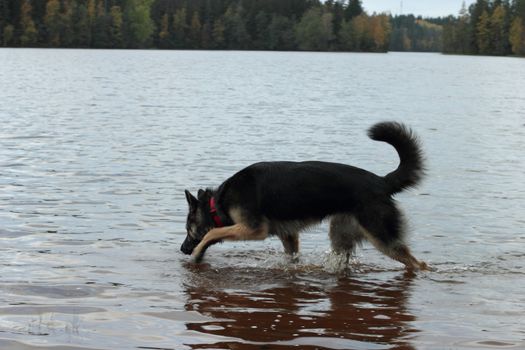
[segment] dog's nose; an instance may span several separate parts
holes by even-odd
[[[192,249],[189,248],[183,244],[180,249],[184,254],[189,255],[192,253]]]
[[[184,242],[182,244],[180,249],[184,254],[189,255],[191,254],[195,246],[192,241],[188,240],[188,238],[186,238]]]

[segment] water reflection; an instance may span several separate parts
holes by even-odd
[[[262,270],[254,268],[238,270],[234,268],[211,269],[206,267],[200,267],[187,283],[186,294],[188,299],[185,305],[186,311],[196,311],[215,320],[206,322],[186,322],[187,329],[201,333],[226,337],[224,341],[208,344],[189,345],[194,349],[270,349],[283,349],[300,345],[302,349],[360,349],[365,348],[414,349],[410,344],[411,335],[418,330],[413,328],[414,317],[407,308],[413,276],[407,273],[384,279],[352,276],[352,274],[332,275],[321,271],[304,273],[297,271]]]

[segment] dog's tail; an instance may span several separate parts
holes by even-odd
[[[384,177],[391,190],[392,194],[400,192],[404,189],[417,186],[422,179],[425,173],[423,154],[418,138],[411,129],[400,123],[394,122],[382,122],[372,126],[368,132],[369,137],[374,140],[387,142],[395,148],[399,155],[400,159],[400,163],[397,169]]]

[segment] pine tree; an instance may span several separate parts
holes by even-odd
[[[110,35],[111,47],[115,48],[119,48],[123,47],[123,32],[122,34],[123,18],[122,11],[120,6],[112,6],[110,10],[111,23],[110,28]]]
[[[271,50],[292,50],[296,49],[296,40],[294,28],[294,24],[293,20],[281,15],[274,14],[268,26],[268,41],[267,48]]]
[[[61,10],[59,14],[59,25],[60,47],[70,47],[73,41],[72,20],[73,5],[72,2],[77,0],[62,0],[62,6]]]
[[[218,19],[214,22],[212,34],[215,49],[220,49],[224,48],[225,40],[224,34],[225,30],[224,22],[220,19]]]
[[[502,3],[494,9],[492,14],[490,17],[490,40],[492,45],[491,50],[491,54],[498,55],[504,55],[508,44],[508,34],[505,27],[505,21],[506,13]]]
[[[6,29],[9,24],[10,26],[9,22],[11,19],[8,0],[0,0],[0,45],[6,45]]]
[[[74,2],[72,10],[71,20],[72,40],[72,47],[90,47],[91,43],[91,26],[89,22],[87,6],[83,3]]]
[[[201,47],[201,40],[202,36],[201,35],[202,26],[200,20],[199,15],[197,11],[194,11],[191,21],[189,32],[189,38],[191,43],[191,47],[195,49],[197,49]]]
[[[471,5],[469,9],[470,16],[469,27],[470,38],[469,41],[469,45],[471,49],[470,53],[475,54],[480,53],[479,43],[480,41],[478,38],[479,32],[478,26],[482,15],[485,11],[486,15],[483,20],[484,22],[483,26],[485,26],[488,32],[488,20],[489,22],[488,13],[488,5],[487,0],[477,0],[475,4]],[[484,39],[482,41],[486,41],[490,39]]]
[[[348,21],[362,14],[364,11],[362,7],[361,2],[360,0],[349,0],[349,2],[344,12],[344,19]]]
[[[490,17],[486,9],[481,15],[476,25],[477,33],[477,46],[480,54],[486,55],[491,53],[491,40],[490,21]]]
[[[187,19],[187,12],[185,7],[183,7],[178,9],[175,13],[173,17],[173,28],[174,48],[187,48],[187,34],[188,30]]]
[[[225,31],[224,31],[227,48],[232,49],[247,49],[251,40],[248,32],[246,28],[246,24],[245,20],[244,11],[240,3],[236,7],[230,6],[226,11],[223,16],[223,20]]]

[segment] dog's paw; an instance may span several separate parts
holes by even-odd
[[[195,254],[197,255],[192,255],[190,261],[195,264],[200,264],[202,262],[204,255],[205,254]]]
[[[422,261],[420,261],[419,264],[419,269],[420,271],[424,271],[428,272],[437,271],[435,270],[437,269],[433,268],[426,263]]]

